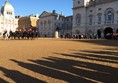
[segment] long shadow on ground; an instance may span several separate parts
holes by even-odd
[[[43,75],[57,79],[58,79],[72,83],[84,82],[88,82],[86,83],[90,82],[92,81],[90,81],[80,77],[79,75],[76,75],[68,73],[63,70],[62,72],[61,70],[59,69],[64,67],[65,69],[66,66],[67,69],[69,67],[67,66],[66,65],[65,68],[63,65],[61,66],[60,64],[52,63],[54,62],[50,62],[43,60],[45,61],[41,60],[36,60],[37,61],[30,60],[30,61],[38,63],[36,64],[38,65],[34,64],[26,63],[20,61],[12,60],[13,61],[17,63],[19,64],[17,65],[21,65],[20,66],[30,70],[36,72],[40,74],[44,74]],[[44,64],[40,64],[40,61],[43,62],[44,62]],[[59,66],[60,68],[56,68]],[[71,67],[70,68],[71,70]]]
[[[76,57],[72,54],[68,54],[58,53],[55,54],[61,55],[57,57],[48,57],[43,59],[45,60],[28,60],[34,63],[36,64],[26,63],[12,59],[10,60],[16,63],[20,66],[24,68],[28,69],[34,72],[36,72],[40,74],[44,74],[43,75],[57,79],[66,81],[72,83],[92,83],[97,82],[114,83],[118,83],[118,68],[111,67],[106,65],[95,63],[86,62],[86,60],[91,60],[92,60],[90,56],[91,56],[90,54],[87,58],[85,57],[81,57],[84,56],[84,55],[87,56],[83,52],[83,54],[76,54],[75,53]],[[78,60],[69,59],[63,58],[58,58],[61,56],[70,57],[75,58],[77,59],[78,57]],[[85,61],[80,61],[79,62],[79,58],[84,59],[85,59]],[[101,58],[94,60],[102,62],[106,61],[107,62],[106,60],[102,61],[98,60]],[[112,61],[110,62],[109,60],[109,63],[112,63]],[[99,57],[97,56],[95,56],[95,57]],[[83,55],[81,56],[79,55]],[[92,55],[92,56],[93,56],[95,55]],[[105,58],[104,56],[103,58]]]
[[[46,76],[49,77],[56,79],[62,80],[71,83],[93,83],[97,82],[112,83],[118,83],[118,52],[116,48],[108,49],[101,49],[102,51],[97,50],[99,51],[83,50],[79,50],[81,51],[74,50],[74,53],[70,54],[58,53],[53,53],[59,55],[56,57],[43,57],[43,60],[27,60],[31,62],[31,63],[24,62],[13,59],[10,60],[16,63],[20,66],[27,69],[32,71]],[[10,75],[9,74],[9,73],[14,71],[9,70],[6,70],[2,68],[0,68],[0,70],[1,70],[6,73],[9,77],[13,79],[14,78]],[[14,79],[17,83],[19,80]],[[17,72],[19,76],[19,72]],[[31,77],[30,81],[32,79]],[[8,71],[10,72],[6,72],[7,71]],[[111,65],[108,65],[109,64]],[[113,66],[114,65],[116,66]],[[22,75],[21,76],[22,78]]]
[[[0,71],[2,71],[6,77],[10,78],[11,79],[17,83],[47,83],[45,82],[40,80],[29,76],[24,74],[20,72],[15,70],[11,70],[1,67],[0,66]],[[4,81],[5,80],[0,80],[0,83],[9,83]]]
[[[118,40],[99,40],[95,39],[97,40],[93,39],[95,40],[91,39],[83,40],[79,39],[81,40],[65,40],[68,41],[74,41],[78,42],[91,43],[100,45],[109,46],[113,46],[118,47]]]
[[[0,78],[0,83],[8,83],[8,82]]]

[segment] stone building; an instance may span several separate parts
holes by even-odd
[[[72,28],[73,16],[68,16],[65,18],[64,29],[61,29],[65,32],[62,34],[72,34]]]
[[[31,15],[23,17],[21,16],[20,15],[18,23],[19,27],[17,28],[21,29],[25,28],[26,29],[30,29],[31,28],[36,30],[37,29],[37,25],[39,18],[38,14],[35,16]]]
[[[1,37],[6,29],[8,31],[6,32],[13,31],[13,33],[16,29],[17,27],[18,29],[18,19],[15,18],[14,9],[14,8],[11,4],[10,2],[6,1],[5,4],[4,3],[1,9],[0,16],[0,35]]]
[[[39,17],[40,18],[38,24],[38,29],[41,37],[54,37],[55,35],[55,31],[58,30],[59,31],[59,35],[63,35],[67,33],[67,32],[71,33],[72,29],[72,16],[68,16],[67,19],[69,20],[66,20],[66,16],[65,16],[62,14],[57,14],[55,10],[54,10],[51,12],[44,11]],[[65,28],[65,23],[67,26]],[[67,23],[71,23],[69,24],[67,25]]]
[[[107,33],[118,33],[118,0],[73,0],[73,28],[72,33],[75,34],[96,34],[100,37],[105,37]]]

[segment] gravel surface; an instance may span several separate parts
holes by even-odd
[[[62,39],[47,39],[39,38],[41,39],[29,40],[0,40],[0,83],[96,83],[100,82],[111,83],[118,83],[118,41],[112,40],[82,40]]]

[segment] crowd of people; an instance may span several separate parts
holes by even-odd
[[[118,40],[118,33],[107,33],[105,37],[107,39],[109,39]]]
[[[60,38],[65,38],[66,39],[67,38],[72,39],[70,38],[77,39],[100,39],[102,38],[97,35],[99,34],[84,34],[86,35],[81,34],[77,34],[73,35],[69,34],[64,34],[66,35],[60,35]],[[105,39],[109,39],[118,40],[118,33],[108,33],[105,35]]]
[[[37,30],[27,29],[29,30],[23,29],[24,30],[20,29],[17,29],[15,32],[11,31],[8,32],[6,29],[3,34],[3,38],[6,40],[11,39],[9,40],[14,39],[20,40],[25,39],[34,39],[40,37],[40,35],[38,31]],[[102,38],[97,35],[99,34],[88,34],[82,35],[84,34],[78,34],[72,35],[68,33],[64,35],[60,35],[61,40],[63,38],[68,39],[66,38],[72,39],[70,38],[77,39],[97,39]],[[118,40],[118,32],[117,34],[111,33],[107,33],[105,36],[106,39],[111,39]]]
[[[97,38],[97,34],[84,34],[86,35],[81,34],[77,34],[73,35],[69,34],[64,34],[66,35],[60,35],[60,38],[66,38],[64,39],[68,38],[71,39],[69,38],[78,39],[96,39]]]
[[[3,36],[3,37],[5,40],[10,39],[20,39],[18,40],[23,39],[32,39],[40,37],[39,36],[39,34],[37,30],[31,30],[33,29],[25,30],[27,29],[20,30],[22,29],[17,29],[15,32],[11,31],[8,32],[7,30],[4,31]]]

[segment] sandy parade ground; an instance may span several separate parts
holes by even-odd
[[[39,38],[41,39],[29,40],[0,40],[0,83],[99,83],[103,82],[108,83],[118,83],[118,40],[83,40],[63,39],[49,39]]]

